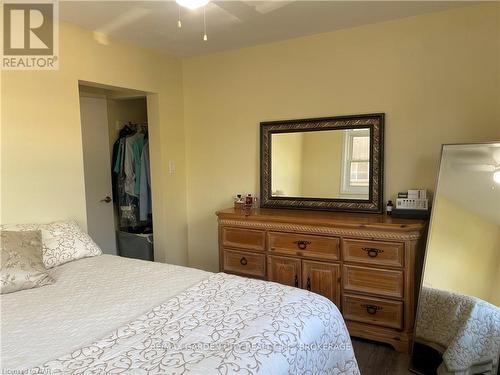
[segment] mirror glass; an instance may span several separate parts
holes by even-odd
[[[305,131],[282,133],[272,133],[271,138],[271,188],[273,197],[290,197],[369,200],[370,162],[370,128],[358,128],[356,129],[349,129]]]
[[[500,236],[500,143],[468,145],[450,145],[444,146],[427,247],[422,286],[418,305],[412,368],[423,374],[472,374],[481,373],[496,374],[500,345],[498,338],[500,330]]]

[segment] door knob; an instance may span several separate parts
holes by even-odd
[[[112,201],[111,197],[107,196],[105,198],[100,200],[100,202],[110,203]]]

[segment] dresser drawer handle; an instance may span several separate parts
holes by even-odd
[[[361,249],[366,252],[368,256],[373,258],[378,256],[379,253],[383,253],[385,251],[383,250],[375,248],[365,247]]]
[[[248,262],[246,258],[244,257],[243,256],[240,260],[240,264],[244,266],[247,265]]]
[[[312,244],[311,243],[310,241],[298,240],[300,241],[296,241],[293,243],[297,244],[298,248],[302,250],[306,249],[308,245]]]
[[[311,291],[311,281],[309,276],[307,279],[306,285],[306,289],[309,291]]]
[[[297,287],[299,286],[298,277],[298,275],[295,275],[294,286]]]
[[[369,305],[363,304],[360,306],[366,308],[367,313],[371,315],[373,315],[377,313],[377,311],[382,310],[382,307],[375,305]]]

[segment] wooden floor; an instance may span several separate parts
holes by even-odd
[[[409,355],[397,352],[390,346],[360,339],[352,338],[353,346],[361,375],[402,375],[413,374],[408,369],[409,359]]]

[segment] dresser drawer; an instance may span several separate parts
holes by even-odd
[[[377,265],[388,266],[403,267],[404,263],[404,244],[395,242],[370,241],[351,239],[343,239],[342,246],[344,261],[351,262],[356,262]]]
[[[344,319],[377,325],[397,329],[402,329],[403,325],[403,302],[397,301],[392,301],[383,299],[350,295],[347,294],[343,296],[343,313]]]
[[[266,247],[266,239],[264,231],[236,228],[227,227],[223,227],[221,235],[222,239],[222,243],[224,247],[240,248],[247,249],[264,251]]]
[[[224,259],[224,271],[253,276],[260,277],[265,277],[265,260],[266,258],[264,254],[246,252],[223,249]]]
[[[284,233],[271,232],[269,235],[269,247],[272,252],[308,257],[313,257],[328,260],[339,260],[339,238],[333,237]]]
[[[386,270],[382,269],[347,265],[343,265],[343,282],[344,290],[349,291],[354,291],[367,293],[384,296],[399,298],[403,298],[404,282],[403,271],[395,270]]]

